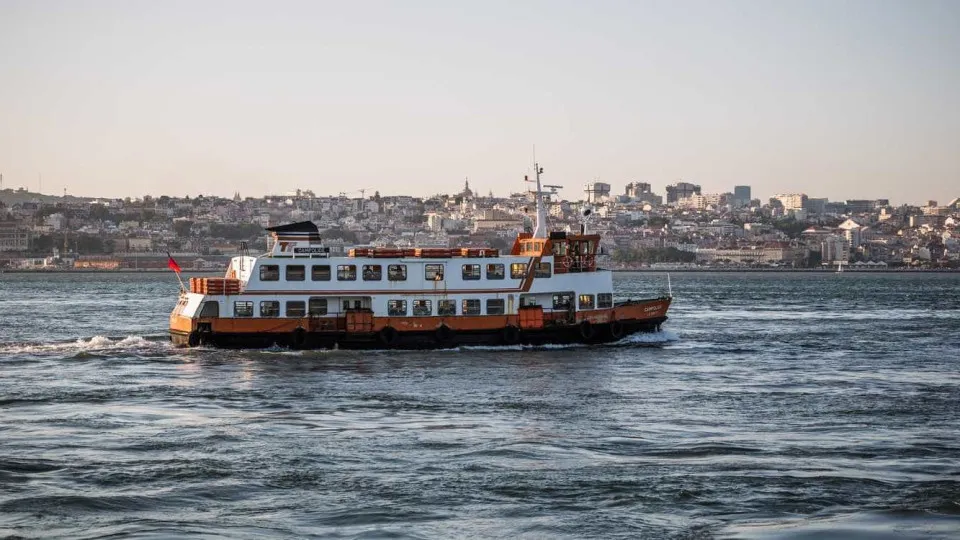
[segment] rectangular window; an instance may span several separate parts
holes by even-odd
[[[363,281],[378,281],[382,280],[382,265],[363,265]]]
[[[328,311],[328,300],[325,298],[310,298],[308,302],[308,310],[309,316],[320,316],[327,315]]]
[[[462,307],[461,311],[463,315],[481,315],[481,303],[479,299],[466,299],[462,301]]]
[[[480,280],[481,276],[480,265],[478,264],[464,264],[462,267],[462,280]]]
[[[260,301],[260,317],[278,317],[280,314],[280,301]]]
[[[339,281],[352,281],[356,280],[356,265],[337,265],[337,276]]]
[[[253,301],[234,301],[234,317],[253,317]]]
[[[407,304],[406,300],[389,300],[388,303],[388,316],[406,316],[407,312]]]
[[[572,308],[572,294],[566,293],[553,294],[553,309],[558,310],[562,309],[564,310]]]
[[[594,300],[594,295],[585,294],[581,294],[579,297],[579,309],[583,310],[586,309],[594,309],[595,305]]]
[[[521,279],[525,277],[527,272],[527,263],[513,263],[510,265],[511,275],[511,279]]]
[[[219,302],[215,301],[205,301],[200,313],[200,318],[211,317],[219,317]]]
[[[414,316],[432,316],[432,300],[414,300],[412,308]]]
[[[260,281],[279,281],[280,274],[278,265],[260,265]]]
[[[306,303],[303,301],[286,301],[286,317],[302,317],[306,315]]]
[[[613,308],[613,297],[612,293],[601,293],[597,295],[597,308]]]
[[[331,281],[331,269],[330,265],[313,265],[311,271],[311,277],[312,281]]]
[[[486,264],[486,275],[487,279],[496,280],[500,280],[504,279],[505,275],[504,264]]]
[[[444,299],[446,300],[438,300],[438,316],[456,316],[456,301],[454,300]]]
[[[548,262],[540,262],[535,268],[535,278],[547,278],[551,277],[551,264]]]
[[[305,265],[288,265],[286,268],[286,281],[305,281]]]
[[[535,306],[539,305],[536,298],[532,295],[528,295],[520,294],[520,307]]]
[[[487,315],[500,315],[504,314],[504,299],[488,299],[486,303]]]
[[[407,277],[407,266],[403,264],[392,264],[388,266],[388,281],[406,281]]]
[[[444,279],[443,274],[443,264],[425,264],[425,279],[428,281],[440,281]]]

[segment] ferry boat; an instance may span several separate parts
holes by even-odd
[[[487,248],[354,248],[346,256],[332,257],[315,224],[308,221],[267,228],[273,238],[268,254],[232,257],[224,277],[190,278],[170,316],[170,338],[177,346],[328,348],[355,349],[418,349],[449,348],[466,345],[531,345],[616,342],[636,332],[658,331],[666,319],[672,296],[614,302],[612,272],[597,267],[598,234],[590,234],[582,224],[578,232],[547,231],[546,212],[540,180],[542,169],[536,164],[536,223],[532,232],[519,233],[509,253]]]

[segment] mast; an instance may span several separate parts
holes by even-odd
[[[548,236],[546,218],[546,209],[543,203],[541,181],[540,176],[544,170],[535,161],[536,191],[536,205],[537,219],[533,233],[533,238],[539,238],[546,239]]]

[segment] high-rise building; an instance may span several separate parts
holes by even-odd
[[[806,208],[807,198],[807,194],[781,194],[774,197],[781,202],[785,211],[796,210],[800,210]]]
[[[587,198],[587,202],[597,202],[610,196],[611,190],[611,185],[607,183],[595,182],[585,184],[585,191]]]
[[[678,182],[678,183],[666,186],[667,196],[667,203],[675,203],[682,199],[686,199],[691,198],[694,194],[701,195],[701,186],[685,182]]]
[[[632,182],[626,185],[625,192],[626,196],[632,199],[639,199],[645,194],[652,193],[652,187],[650,183]]]
[[[748,206],[751,200],[751,186],[742,185],[740,186],[735,186],[734,191],[733,202],[738,205],[744,206]]]

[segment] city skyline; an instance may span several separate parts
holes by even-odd
[[[466,8],[427,2],[399,6],[387,3],[335,4],[285,2],[272,9],[256,3],[57,3],[5,2],[0,8],[0,46],[13,53],[0,58],[0,162],[5,187],[37,189],[42,174],[44,193],[104,197],[140,197],[149,193],[181,196],[286,193],[298,188],[328,195],[350,190],[421,196],[456,190],[465,176],[480,194],[518,192],[531,168],[533,145],[550,183],[564,185],[564,198],[577,200],[586,181],[608,182],[619,192],[628,181],[648,182],[661,194],[667,184],[684,181],[701,185],[704,193],[731,192],[734,185],[751,185],[755,199],[796,192],[834,200],[888,198],[895,204],[951,201],[960,182],[958,86],[960,4],[944,1],[913,4],[893,2],[687,2],[607,2],[594,6],[494,3]]]

